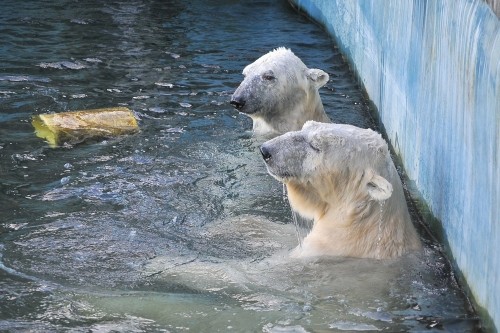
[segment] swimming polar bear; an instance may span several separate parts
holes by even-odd
[[[255,133],[264,135],[275,136],[286,132],[300,129],[307,120],[314,120],[322,122],[331,122],[324,110],[318,90],[329,81],[329,74],[319,69],[310,69],[289,49],[280,47],[264,55],[244,68],[243,73],[245,77],[232,96],[230,103],[239,111],[251,117],[253,121],[253,129]]]
[[[292,209],[305,218],[315,220],[312,229],[303,241],[302,246],[297,247],[291,254],[296,257],[327,255],[383,259],[396,257],[421,248],[420,239],[410,219],[401,182],[388,150],[387,144],[379,134],[369,129],[362,129],[351,125],[331,124],[307,121],[302,130],[287,133],[265,142],[260,148],[269,173],[287,186],[289,201]]]

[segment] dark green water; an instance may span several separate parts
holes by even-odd
[[[0,26],[0,331],[71,332],[161,331],[180,332],[321,332],[359,330],[407,331],[436,330],[476,331],[477,323],[437,246],[429,242],[421,255],[388,262],[347,259],[291,261],[286,253],[297,244],[288,204],[283,198],[281,185],[268,176],[257,149],[260,141],[251,134],[251,121],[231,108],[228,100],[242,78],[241,69],[261,55],[279,46],[289,46],[308,66],[326,70],[332,79],[320,92],[327,112],[334,121],[375,128],[367,103],[337,49],[323,30],[292,10],[285,1],[2,1]],[[141,133],[132,136],[53,149],[33,134],[30,117],[41,113],[119,105],[133,109],[140,121]]]

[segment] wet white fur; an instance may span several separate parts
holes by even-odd
[[[286,133],[263,144],[273,155],[267,162],[269,172],[276,178],[286,184],[289,200],[293,210],[302,216],[314,220],[311,232],[306,236],[301,247],[297,247],[291,255],[298,257],[303,257],[323,255],[374,258],[380,259],[397,257],[421,247],[420,239],[410,219],[401,182],[390,156],[386,142],[379,134],[369,129],[363,129],[348,125],[307,122],[301,131]]]
[[[329,78],[327,73],[319,69],[310,69],[289,49],[280,47],[262,56],[254,62],[245,67],[243,71],[245,78],[236,91],[233,96],[243,95],[248,96],[246,108],[255,108],[251,114],[241,110],[253,119],[253,129],[255,133],[273,136],[287,132],[300,129],[307,120],[314,120],[322,122],[330,122],[323,108],[318,89],[328,82]],[[272,84],[263,80],[262,75],[271,71],[277,80]]]

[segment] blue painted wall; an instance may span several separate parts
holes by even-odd
[[[440,220],[455,261],[468,283],[478,304],[487,309],[497,328],[500,328],[500,22],[487,3],[480,0],[448,0],[432,1],[410,0],[290,0],[297,6],[323,24],[336,39],[345,54],[350,60],[371,99],[378,108],[379,114],[394,148],[401,157],[409,177],[413,181],[435,217]]]

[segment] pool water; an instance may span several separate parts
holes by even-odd
[[[287,254],[299,241],[282,185],[268,175],[257,149],[262,139],[251,134],[251,120],[230,108],[229,98],[242,79],[241,70],[261,55],[281,45],[291,48],[308,66],[328,71],[331,80],[320,92],[327,114],[336,122],[378,129],[368,103],[331,38],[319,27],[292,9],[286,1],[145,1],[4,1],[0,15],[0,246],[0,331],[142,332],[291,332],[448,330],[476,332],[481,328],[439,247],[423,233],[426,246],[422,253],[391,261],[381,261],[339,258],[292,260]],[[30,119],[35,114],[124,105],[134,110],[142,128],[139,134],[53,149],[35,136]]]

